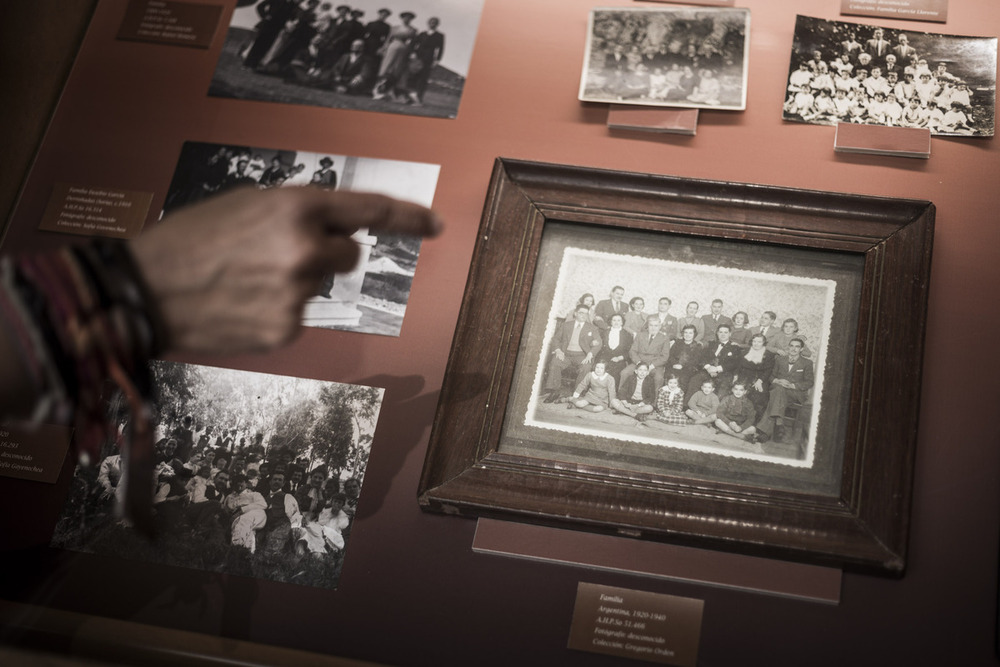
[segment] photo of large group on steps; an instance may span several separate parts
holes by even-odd
[[[117,441],[108,441],[95,465],[77,468],[68,500],[53,537],[53,546],[186,567],[335,589],[354,520],[382,394],[382,389],[166,362],[154,362],[153,369],[158,392],[155,449],[154,539],[141,536],[115,514],[115,505],[123,499],[123,462],[118,446],[127,428],[120,398],[108,406],[120,426]]]
[[[784,120],[830,125],[842,122],[911,128],[925,128],[935,135],[993,136],[996,80],[996,38],[952,36],[817,19],[798,15],[783,110]]]

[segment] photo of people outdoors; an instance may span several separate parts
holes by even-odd
[[[745,108],[749,45],[750,12],[745,9],[637,9],[596,9],[591,11],[579,97],[580,101],[622,103],[654,106],[740,110]]]
[[[153,540],[139,534],[114,511],[124,495],[123,462],[119,449],[128,426],[127,401],[119,394],[109,401],[108,410],[117,428],[117,439],[107,441],[93,465],[77,467],[51,546],[123,558],[325,588],[336,589],[353,523],[383,396],[383,389],[171,362],[158,361],[150,364],[158,395],[154,415],[155,471],[154,520],[157,531]]]
[[[289,150],[185,141],[164,205],[164,214],[234,187],[245,186],[260,188],[307,185],[335,189],[375,192],[427,206],[432,203],[439,173],[439,165]],[[421,245],[420,238],[397,234],[369,235],[366,230],[360,230],[353,237],[362,249],[358,265],[352,272],[327,277],[319,293],[307,303],[304,322],[308,326],[398,336],[402,325]]]
[[[348,5],[326,0],[241,0],[232,16],[227,36],[209,91],[210,96],[453,118],[457,114],[484,0],[407,0],[402,4],[357,0]]]
[[[812,462],[836,285],[835,281],[793,274],[752,271],[574,247],[563,250],[540,351],[524,372],[533,374],[522,426],[533,428],[809,467]]]
[[[993,37],[965,37],[887,28],[797,16],[783,112],[783,120],[829,125],[844,122],[927,129],[934,135],[994,136],[997,53],[997,39]]]

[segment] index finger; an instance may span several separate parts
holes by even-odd
[[[435,236],[441,231],[442,223],[438,215],[424,206],[375,193],[338,191],[334,192],[315,187],[306,186],[298,188],[306,208],[305,217],[322,225],[327,232],[349,234],[364,226],[372,231],[407,234],[418,236]]]

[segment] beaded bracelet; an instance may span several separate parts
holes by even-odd
[[[32,420],[69,424],[76,415],[75,451],[82,464],[96,459],[103,443],[114,434],[114,424],[109,424],[104,403],[106,385],[111,381],[126,394],[131,413],[132,442],[130,447],[133,464],[152,458],[151,411],[152,389],[148,361],[166,347],[165,326],[126,244],[120,242],[99,240],[83,245],[0,261],[0,322],[6,325],[38,399]]]

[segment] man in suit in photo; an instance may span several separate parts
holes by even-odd
[[[741,360],[741,348],[730,340],[732,325],[724,323],[717,328],[717,339],[707,344],[699,361],[700,369],[692,378],[687,388],[686,396],[691,396],[700,389],[701,385],[707,380],[714,380],[716,388],[716,392],[720,399],[729,393],[733,378]]]
[[[875,28],[872,39],[867,40],[865,46],[865,51],[870,54],[874,62],[883,63],[885,56],[891,51],[891,45],[889,41],[884,39],[884,31],[880,28]]]
[[[904,67],[910,63],[911,59],[917,56],[917,52],[915,48],[909,45],[907,34],[900,34],[897,38],[897,45],[892,48],[892,54],[896,57],[899,64]]]
[[[658,301],[658,311],[648,317],[644,328],[648,328],[649,323],[654,319],[658,321],[660,326],[659,331],[669,339],[676,339],[679,335],[678,322],[676,318],[669,314],[672,302],[668,297],[661,297]]]
[[[769,341],[773,336],[781,332],[781,327],[774,324],[777,317],[776,313],[772,311],[765,311],[761,316],[759,322],[759,326],[751,328],[751,335],[760,333]]]
[[[783,420],[786,408],[792,403],[802,403],[807,399],[808,391],[814,385],[814,376],[813,363],[801,355],[805,345],[801,339],[795,338],[789,342],[787,358],[776,360],[774,367],[767,406],[757,425],[758,437],[762,442],[772,438],[779,443],[784,437],[784,429]]]
[[[560,398],[563,371],[567,369],[576,369],[575,387],[591,369],[595,356],[602,346],[602,338],[598,329],[588,321],[589,308],[581,303],[574,312],[574,320],[562,323],[557,328],[545,383],[545,388],[548,393],[544,402],[552,402]]]
[[[715,299],[711,302],[710,309],[710,313],[703,316],[702,319],[704,323],[705,342],[713,342],[717,340],[716,335],[717,328],[722,325],[732,325],[732,319],[722,314],[724,302],[720,299]]]
[[[334,87],[339,92],[343,92],[354,95],[366,95],[370,93],[375,77],[375,70],[369,57],[364,52],[364,42],[359,39],[353,42],[348,53],[344,54],[337,62],[333,68],[332,75]]]
[[[629,308],[628,304],[623,300],[625,292],[624,288],[620,286],[616,286],[612,288],[609,299],[602,300],[597,303],[595,309],[594,324],[601,329],[605,331],[610,328],[610,320],[613,315],[618,314],[623,317],[628,312]]]
[[[647,320],[646,329],[637,333],[629,353],[630,364],[620,373],[620,386],[625,385],[634,373],[639,363],[645,363],[653,376],[654,384],[654,391],[659,391],[664,382],[665,376],[664,372],[670,351],[671,338],[661,331],[660,320],[654,315]]]

